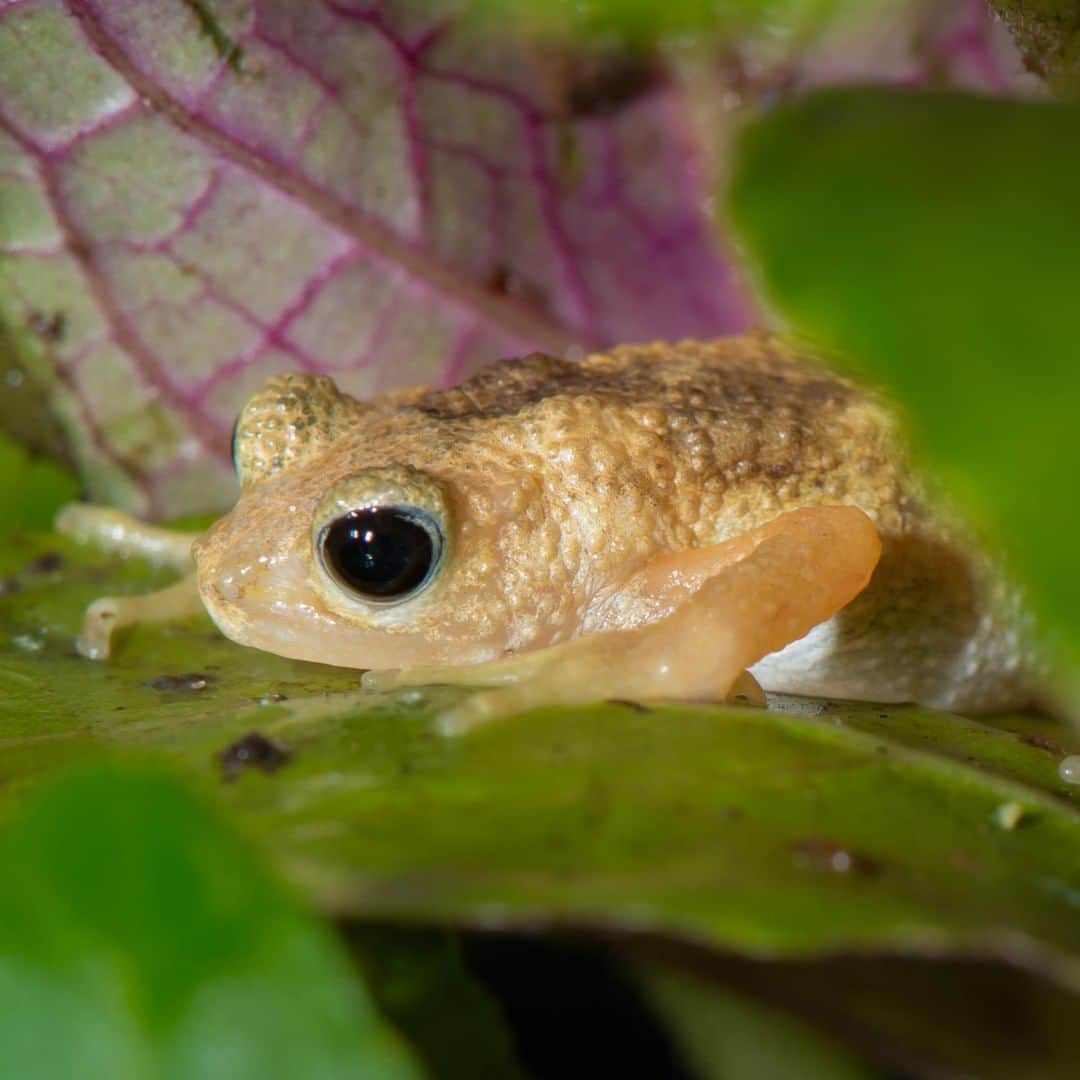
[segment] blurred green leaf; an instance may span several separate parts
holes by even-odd
[[[0,531],[21,528],[48,528],[59,505],[77,498],[79,489],[77,481],[59,465],[46,459],[34,457],[0,431],[0,505],[5,509],[0,523]]]
[[[0,1033],[5,1075],[22,1078],[246,1078],[414,1078],[421,1075],[354,980],[346,959],[327,932],[310,921],[257,862],[250,850],[168,774],[109,764],[79,771],[38,794],[0,841],[4,881],[0,894]]]
[[[163,579],[43,534],[0,545],[0,577],[12,585],[0,602],[0,812],[19,804],[28,785],[61,763],[109,745],[155,750],[220,788],[222,800],[311,899],[329,913],[487,927],[568,925],[667,935],[757,955],[825,955],[837,952],[970,953],[1022,964],[1080,987],[1080,789],[1059,779],[1058,763],[1077,741],[1048,722],[1015,720],[1012,729],[915,709],[808,704],[793,712],[686,706],[642,710],[619,704],[535,712],[458,740],[445,740],[432,730],[431,712],[460,695],[449,689],[382,695],[357,691],[355,672],[302,664],[229,644],[202,618],[177,626],[140,628],[119,641],[114,660],[96,664],[77,657],[71,644],[83,604],[102,592],[127,592]],[[272,774],[250,766],[227,782],[218,758],[234,740],[256,731],[289,756]],[[1014,803],[1022,813],[1012,829],[999,823],[999,808]]]
[[[378,1006],[408,1038],[416,1053],[428,1064],[431,1074],[442,1080],[525,1080],[516,1060],[513,1043],[496,1002],[467,967],[456,939],[444,930],[412,929],[386,925],[364,926],[353,923],[346,928],[346,938],[367,979]]]
[[[666,1020],[701,1080],[827,1080],[869,1080],[874,1074],[822,1034],[784,1013],[703,977],[671,967],[653,964],[640,966],[637,973],[641,987],[662,1017]]]
[[[660,4],[652,0],[550,0],[542,5],[528,0],[471,0],[470,7],[475,17],[495,26],[502,20],[512,20],[528,30],[577,43],[582,37],[644,45],[672,35],[693,35],[726,37],[763,29],[793,37],[817,27],[844,9],[856,7],[851,0],[673,0]]]
[[[1075,241],[1080,234],[1080,109],[1062,105],[868,88],[824,91],[775,109],[743,131],[728,199],[731,216],[762,275],[766,292],[795,328],[884,380],[908,409],[911,427],[951,494],[1007,552],[1050,628],[1056,631],[1068,666],[1080,673],[1080,578],[1076,557],[1080,502],[1075,497],[1077,459],[1075,426],[1080,415],[1080,267]]]
[[[645,943],[630,950],[637,955],[630,965],[642,987],[705,1075],[723,1074],[724,1068],[753,1068],[756,1080],[770,1067],[787,1076],[827,1075],[830,1068],[850,1077],[855,1056],[889,1076],[976,1076],[983,1080],[1015,1080],[1018,1076],[1051,1080],[1073,1080],[1080,1051],[1076,996],[1028,973],[970,958],[848,955],[822,959],[756,960],[731,954],[707,956],[698,950]],[[789,1056],[805,1055],[799,1068],[789,1067]]]

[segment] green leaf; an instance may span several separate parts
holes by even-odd
[[[548,927],[554,924],[658,934],[754,955],[800,956],[879,952],[931,955],[972,954],[1026,965],[1072,987],[1080,986],[1080,789],[1060,780],[1057,765],[1077,740],[1046,721],[1017,719],[1004,727],[916,709],[809,704],[780,711],[684,706],[644,710],[620,704],[536,712],[457,740],[445,740],[431,728],[431,711],[458,698],[452,689],[382,695],[358,691],[356,673],[293,662],[229,644],[202,618],[174,627],[140,628],[119,642],[114,660],[96,664],[77,657],[71,644],[83,605],[99,593],[129,591],[162,579],[48,536],[12,539],[0,548],[0,573],[13,584],[0,604],[0,814],[20,802],[28,785],[58,764],[110,745],[155,750],[219,789],[222,801],[311,900],[330,913],[476,926]],[[289,757],[270,773],[249,767],[227,781],[218,758],[232,741],[256,730]],[[37,568],[48,551],[63,559],[64,568],[42,573]]]
[[[788,1080],[796,1076],[803,1080],[870,1080],[872,1073],[811,1027],[753,999],[716,984],[703,977],[658,965],[643,965],[639,970],[639,982],[654,1006],[668,1022],[701,1080]]]
[[[876,89],[828,90],[776,109],[743,132],[729,195],[730,212],[775,304],[797,329],[884,380],[906,406],[916,440],[941,475],[946,489],[1009,554],[1074,673],[1080,671],[1080,577],[1074,540],[1080,531],[1080,503],[1075,497],[1075,422],[1080,413],[1080,265],[1073,240],[1080,234],[1076,178],[1080,173],[1080,109],[1062,105]]]
[[[543,5],[524,0],[472,0],[471,8],[476,18],[491,27],[507,20],[523,24],[527,30],[574,42],[593,37],[609,43],[614,39],[647,46],[673,35],[694,36],[724,44],[737,34],[781,28],[783,34],[793,36],[819,28],[830,18],[855,5],[848,0],[678,0],[658,4],[651,0],[549,0]]]
[[[0,896],[0,1035],[6,1075],[25,1077],[180,1078],[367,1077],[406,1080],[420,1074],[352,977],[345,957],[326,931],[312,923],[256,860],[249,848],[166,772],[102,764],[63,778],[37,795],[0,841],[4,881]]]
[[[58,507],[76,498],[79,488],[74,478],[53,462],[32,456],[0,432],[0,506],[4,507],[4,515],[0,527],[0,531],[21,528],[48,528]]]
[[[977,960],[853,955],[814,960],[760,961],[732,955],[704,956],[698,951],[645,945],[632,949],[631,972],[703,1075],[737,1076],[742,1068],[757,1080],[770,1074],[850,1077],[857,1067],[852,1055],[892,1076],[976,1076],[988,1080],[1038,1077],[1042,1080],[1073,1080],[1080,1051],[1076,997],[1030,974]]]
[[[366,975],[379,1008],[406,1034],[416,1053],[428,1064],[431,1074],[443,1080],[524,1080],[516,1060],[512,1041],[496,1003],[467,967],[457,941],[443,930],[413,929],[385,925],[367,926],[352,924],[346,930],[348,945]]]

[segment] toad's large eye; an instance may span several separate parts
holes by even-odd
[[[339,585],[367,600],[385,603],[403,600],[419,591],[431,580],[440,560],[443,546],[443,536],[438,524],[430,513],[415,507],[378,505],[350,511],[327,524],[319,533],[318,544],[323,566]]]

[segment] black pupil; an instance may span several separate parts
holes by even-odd
[[[340,583],[365,596],[380,599],[398,598],[415,590],[428,575],[436,555],[435,545],[428,529],[407,511],[392,507],[377,507],[351,511],[330,524],[324,532],[322,540],[325,563]]]

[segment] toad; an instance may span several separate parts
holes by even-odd
[[[766,690],[883,702],[911,701],[973,713],[1019,707],[1030,700],[1017,601],[960,527],[932,507],[907,461],[893,418],[876,396],[772,336],[623,346],[576,361],[537,354],[497,363],[452,389],[408,388],[363,401],[346,396],[327,376],[276,375],[244,406],[236,426],[233,458],[242,490],[235,507],[195,541],[104,509],[70,506],[57,519],[62,531],[195,568],[194,576],[150,597],[99,600],[88,611],[80,648],[102,658],[117,626],[175,616],[202,605],[227,638],[286,656],[367,670],[366,687],[458,683],[485,688],[439,718],[444,732],[461,732],[492,718],[537,706],[605,699],[725,699]]]

